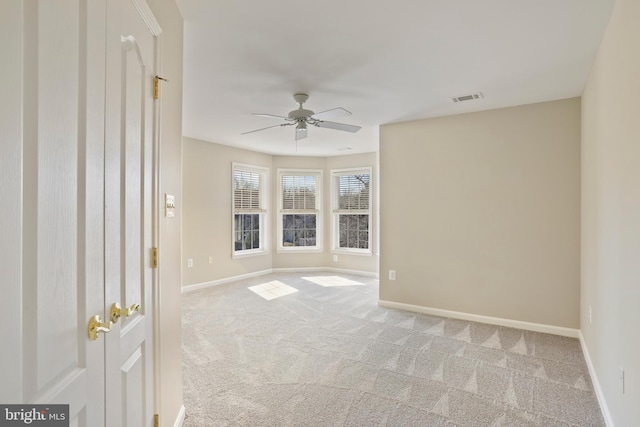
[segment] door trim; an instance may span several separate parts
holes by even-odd
[[[161,285],[160,270],[162,266],[162,243],[160,239],[160,226],[162,207],[160,167],[161,163],[162,117],[162,88],[160,88],[160,97],[153,100],[153,105],[152,166],[152,247],[156,249],[157,266],[152,269],[152,293],[153,315],[152,321],[153,347],[153,392],[154,414],[159,414],[163,406],[161,402],[162,396],[162,362],[161,358],[162,352],[162,338],[160,317],[161,313]],[[163,37],[162,30],[145,0],[131,0],[145,20],[149,18],[149,28],[155,36],[155,61],[154,68],[157,75],[163,75],[162,65],[163,61],[162,55]],[[142,8],[138,8],[138,4],[143,4]]]
[[[162,32],[160,25],[156,19],[154,15],[146,1],[147,0],[130,0],[139,13],[145,23],[150,30],[154,37],[158,37]]]

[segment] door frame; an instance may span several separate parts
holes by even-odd
[[[152,227],[151,236],[152,246],[160,253],[160,223],[162,207],[161,205],[162,199],[160,192],[161,184],[160,162],[161,158],[161,134],[162,112],[160,99],[154,99],[152,107],[153,113],[152,133]],[[151,278],[153,312],[152,316],[153,354],[153,396],[154,414],[158,414],[162,406],[161,401],[161,336],[161,324],[160,320],[161,310],[161,293],[159,267],[159,263],[152,269]],[[162,47],[163,41],[162,28],[145,0],[131,0],[154,37],[155,42],[154,65],[156,76],[162,76]]]
[[[160,162],[161,158],[161,134],[162,112],[160,99],[154,99],[152,107],[153,114],[152,121],[152,202],[152,224],[151,237],[152,247],[160,251],[160,223],[162,207],[161,205],[162,199],[160,192],[161,184]],[[161,293],[159,267],[159,263],[151,272],[152,306],[153,365],[153,398],[154,414],[159,414],[161,403],[161,329],[160,323],[161,303]],[[162,56],[163,34],[162,29],[146,0],[130,0],[142,18],[155,40],[154,53],[154,69],[157,76],[162,76]]]

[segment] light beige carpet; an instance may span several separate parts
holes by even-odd
[[[378,289],[377,280],[356,276],[337,277],[332,273],[274,274],[183,294],[183,350],[185,427],[224,426],[417,426],[605,426],[579,344],[575,339],[377,307]]]

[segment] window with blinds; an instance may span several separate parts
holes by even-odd
[[[278,232],[280,237],[278,246],[278,250],[316,250],[320,248],[320,208],[321,202],[320,191],[322,172],[318,170],[298,170],[294,171],[278,170],[279,186],[279,209]]]
[[[266,217],[266,184],[268,169],[234,163],[232,169],[233,193],[233,255],[247,254],[265,251]]]
[[[254,211],[259,211],[262,209],[261,196],[261,173],[253,171],[236,169],[233,173],[234,191],[234,206],[237,211],[243,211],[247,212]]]
[[[362,169],[355,169],[332,171],[333,216],[332,227],[332,249],[371,253],[371,172],[371,167]]]
[[[350,211],[359,210],[369,212],[370,189],[370,173],[360,173],[362,174],[346,175],[341,175],[337,176],[338,184],[338,210]]]

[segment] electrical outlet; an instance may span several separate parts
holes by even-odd
[[[213,257],[211,256],[209,256],[208,259],[209,264],[212,264],[213,262]]]
[[[187,267],[191,268],[192,266],[193,268],[193,259],[187,259]]]
[[[592,323],[592,308],[589,304],[588,309],[588,319],[590,326]]]
[[[338,255],[333,255],[333,262],[337,262],[338,260]]]
[[[389,270],[389,280],[396,280],[396,271],[394,270]]]
[[[619,377],[621,388],[622,394],[625,394],[625,375],[624,370],[622,366],[620,366],[619,369]]]

